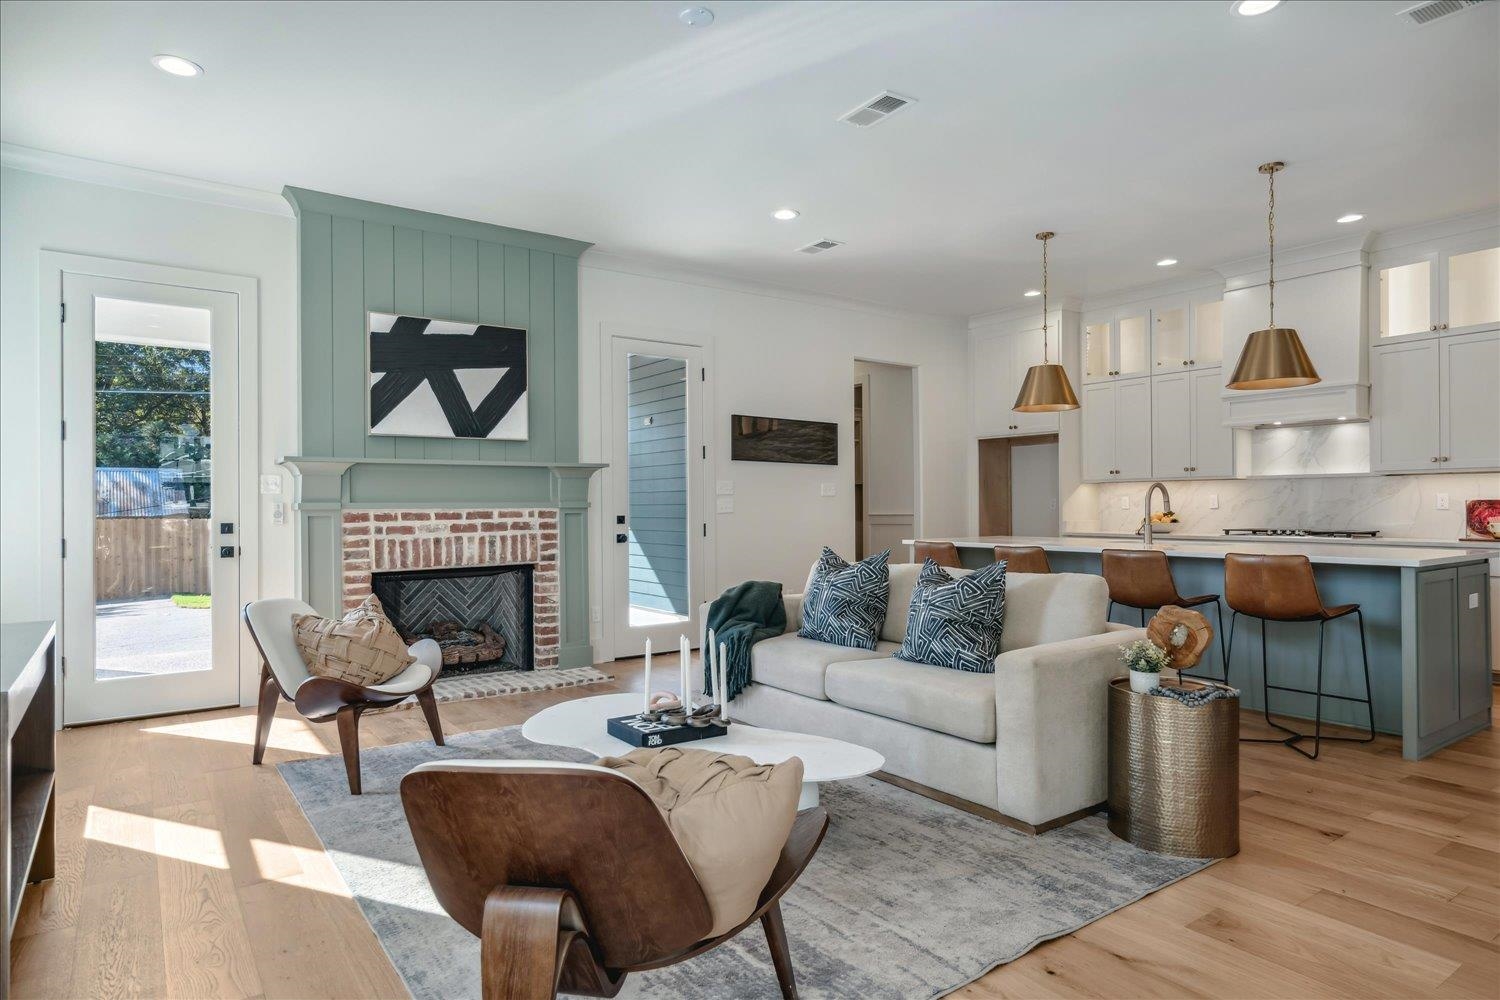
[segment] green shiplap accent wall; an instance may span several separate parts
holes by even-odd
[[[305,598],[326,615],[339,609],[342,510],[396,506],[544,506],[559,509],[561,574],[559,666],[591,664],[587,575],[588,480],[598,465],[579,466],[578,258],[587,243],[288,187],[283,191],[299,219],[301,453],[283,460],[296,477],[300,529],[299,578]],[[528,441],[514,442],[370,436],[367,432],[367,312],[372,310],[523,328],[528,331]]]
[[[391,458],[571,462],[578,457],[578,258],[588,243],[287,187],[284,193],[298,213],[300,241],[302,454],[344,458]],[[449,320],[496,323],[528,329],[528,441],[505,442],[369,436],[367,429],[366,313],[373,309]]]

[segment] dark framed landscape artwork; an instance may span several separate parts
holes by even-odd
[[[732,415],[731,460],[748,461],[824,465],[838,465],[838,423],[742,415]]]
[[[368,313],[368,428],[371,435],[523,441],[528,438],[528,365],[527,332],[523,329],[375,312]]]

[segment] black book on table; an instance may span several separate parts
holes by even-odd
[[[718,725],[699,726],[653,721],[640,715],[631,715],[607,719],[607,731],[609,735],[636,748],[653,748],[673,745],[725,735],[728,730]]]

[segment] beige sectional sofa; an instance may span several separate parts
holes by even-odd
[[[1008,576],[1002,649],[992,674],[970,673],[894,659],[905,633],[910,598],[920,566],[910,564],[891,565],[888,611],[876,650],[853,649],[799,637],[801,595],[786,596],[787,632],[752,647],[752,684],[731,703],[731,717],[749,724],[830,736],[874,748],[886,757],[886,773],[992,810],[1023,828],[1039,831],[1072,820],[1106,800],[1106,681],[1126,675],[1117,647],[1144,634],[1145,630],[1107,623],[1108,590],[1102,577],[1080,574],[1012,574]]]

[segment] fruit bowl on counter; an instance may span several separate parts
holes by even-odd
[[[1163,511],[1150,514],[1150,519],[1153,535],[1170,533],[1180,522],[1179,518],[1171,511]],[[1145,529],[1145,522],[1136,530],[1135,535],[1143,538]]]

